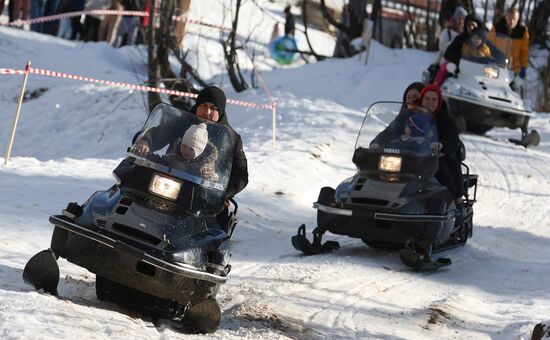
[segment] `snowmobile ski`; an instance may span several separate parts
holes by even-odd
[[[313,232],[314,236],[313,243],[312,243],[307,239],[306,234],[305,224],[302,224],[298,229],[297,235],[293,236],[292,241],[293,247],[297,250],[302,252],[305,256],[316,255],[322,253],[326,253],[330,252],[339,248],[339,243],[335,241],[328,241],[321,245],[322,233],[316,228]]]
[[[56,257],[51,248],[40,252],[33,256],[27,263],[23,272],[23,278],[25,282],[34,286],[37,290],[42,289],[51,294],[56,296],[58,295],[57,288],[59,281],[60,272]]]
[[[202,301],[190,308],[185,314],[181,322],[186,329],[192,333],[212,333],[219,327],[221,316],[221,310],[215,299],[210,298]]]
[[[521,140],[510,138],[509,141],[517,145],[520,145],[526,148],[528,147],[537,146],[540,144],[540,137],[539,133],[535,130],[534,130],[524,136]]]
[[[411,249],[405,248],[399,251],[400,258],[403,263],[414,270],[420,272],[426,272],[435,271],[442,267],[444,267],[452,264],[451,260],[447,258],[439,258],[434,261],[429,261],[427,262],[422,259],[418,253]]]

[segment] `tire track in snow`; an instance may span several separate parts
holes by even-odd
[[[500,190],[505,192],[506,198],[502,200],[497,207],[496,211],[490,212],[490,216],[498,216],[500,212],[504,212],[508,213],[516,208],[518,203],[518,198],[521,197],[522,205],[532,205],[541,198],[536,192],[530,193],[522,193],[523,184],[517,179],[526,174],[526,170],[521,168],[524,167],[537,173],[541,179],[545,179],[550,171],[549,162],[545,162],[528,153],[526,149],[519,149],[511,145],[505,150],[509,153],[500,155],[496,150],[489,147],[483,147],[482,143],[478,141],[470,140],[470,144],[474,146],[477,152],[492,163],[498,170],[497,172],[504,181],[504,188]],[[543,211],[539,210],[537,215],[530,217],[528,226],[533,226],[546,219],[547,213],[550,211],[548,205],[543,205]],[[499,161],[492,155],[496,153],[503,158]],[[500,188],[489,186],[484,186],[492,191]],[[506,146],[498,144],[497,147],[501,148]],[[480,214],[485,217],[489,212]],[[483,183],[483,178],[480,176],[480,182]],[[540,156],[541,152],[534,152]],[[546,154],[544,158],[550,159]],[[493,176],[488,178],[494,178]]]
[[[488,155],[487,151],[480,146],[480,142],[477,142],[470,139],[469,144],[472,145],[476,149],[477,153],[483,156],[493,164],[497,169],[500,176],[503,180],[505,188],[506,200],[501,200],[496,208],[496,211],[502,211],[506,206],[510,200],[510,190],[511,186],[509,180],[505,174],[504,170],[500,164]],[[488,214],[482,213],[481,216],[484,216]],[[482,181],[482,176],[480,173],[480,178]],[[488,185],[486,188],[490,188]],[[475,212],[475,207],[474,210]]]

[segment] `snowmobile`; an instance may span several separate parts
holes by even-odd
[[[471,35],[476,35],[486,44],[490,51],[490,57],[470,57],[463,54],[459,64],[460,72],[446,79],[441,88],[449,109],[450,114],[454,119],[460,131],[469,131],[476,134],[483,134],[494,127],[507,127],[511,129],[521,128],[521,139],[510,139],[511,142],[527,147],[536,146],[540,143],[540,136],[536,130],[529,132],[528,127],[529,121],[535,114],[531,109],[530,101],[522,99],[521,93],[520,78],[514,80],[513,74],[509,69],[511,62],[508,58],[507,50],[513,47],[511,38],[491,32],[487,37],[483,32],[477,31]],[[451,74],[456,73],[455,66],[447,66]]]
[[[438,169],[437,132],[435,125],[429,124],[423,136],[411,136],[406,133],[408,111],[400,112],[402,103],[386,102],[377,102],[368,109],[356,142],[353,161],[357,168],[355,175],[342,181],[336,188],[327,187],[321,188],[317,202],[312,204],[317,211],[317,226],[313,231],[313,243],[307,239],[305,225],[301,225],[292,240],[293,247],[305,255],[312,255],[329,252],[339,248],[339,243],[334,241],[321,242],[325,232],[359,238],[370,247],[399,250],[400,258],[405,265],[417,271],[432,271],[451,264],[451,260],[447,258],[432,259],[432,254],[463,245],[472,234],[473,206],[476,200],[477,175],[470,174],[468,166],[462,163],[466,171],[463,180],[466,193],[464,197],[463,209],[458,209],[449,190],[435,179],[434,175]],[[466,152],[462,149],[460,153],[463,161]],[[473,191],[473,198],[467,193]]]
[[[117,183],[109,189],[95,192],[82,206],[72,202],[58,215],[48,218],[54,226],[50,249],[42,251],[30,259],[24,270],[23,279],[35,287],[56,295],[59,278],[57,259],[61,257],[96,274],[95,288],[98,299],[114,302],[143,310],[156,317],[179,320],[190,332],[202,333],[215,331],[219,325],[221,312],[215,298],[221,284],[225,283],[231,267],[229,263],[230,239],[236,224],[237,204],[234,200],[224,219],[215,216],[224,209],[233,155],[234,133],[224,125],[202,119],[194,115],[165,104],[158,104],[150,114],[125,157],[113,172]],[[208,144],[218,150],[213,172],[205,172],[200,167],[188,168],[181,162],[173,162],[168,156],[174,147],[170,144],[157,151],[151,148],[148,153],[138,153],[135,147],[148,137],[150,145],[157,144],[151,131],[168,126],[178,126],[185,132],[189,126],[206,123],[208,135]]]

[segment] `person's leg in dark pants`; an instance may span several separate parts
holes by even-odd
[[[444,157],[447,161],[451,175],[455,184],[456,190],[456,194],[455,198],[459,198],[461,199],[464,194],[464,183],[462,171],[460,161],[455,157]]]
[[[453,179],[453,174],[450,168],[446,157],[441,157],[439,160],[439,166],[438,170],[435,175],[435,177],[440,183],[448,188],[454,200],[458,195],[458,191],[456,187],[456,182],[454,178]]]

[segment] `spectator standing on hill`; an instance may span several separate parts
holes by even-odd
[[[120,47],[126,45],[134,45],[136,41],[138,35],[138,31],[141,27],[140,18],[136,16],[123,16],[120,24],[118,28],[116,40],[114,44],[115,47]],[[143,0],[122,0],[122,4],[125,11],[144,11],[145,7],[145,4]]]
[[[82,40],[84,34],[83,27],[81,21],[81,16],[76,16],[71,18],[71,27],[72,29],[71,40]],[[85,0],[70,0],[70,12],[77,11],[83,11],[85,7]]]
[[[99,41],[99,32],[102,20],[104,19],[104,15],[93,14],[89,14],[85,16],[83,33],[83,41]],[[98,10],[103,10],[108,8],[111,4],[110,0],[86,0],[85,11]]]
[[[116,35],[122,18],[120,15],[108,15],[110,16],[105,16],[100,25],[98,39],[100,41],[105,41],[109,44],[113,45],[116,39]],[[123,6],[121,5],[120,0],[112,0],[110,5],[109,10],[114,10],[119,11],[123,10]]]
[[[31,2],[30,13],[30,17],[31,19],[38,18],[44,16],[45,7],[46,3],[46,0],[32,0]],[[43,23],[35,23],[30,25],[30,29],[33,31],[38,32],[43,32]]]
[[[30,0],[11,0],[9,5],[12,5],[11,13],[12,12],[10,21],[25,20],[29,19],[30,9]]]
[[[444,61],[443,56],[447,48],[451,43],[455,37],[462,33],[464,28],[464,20],[468,13],[462,6],[458,6],[455,11],[450,21],[448,26],[440,32],[439,41],[439,51],[436,62],[439,64]]]

